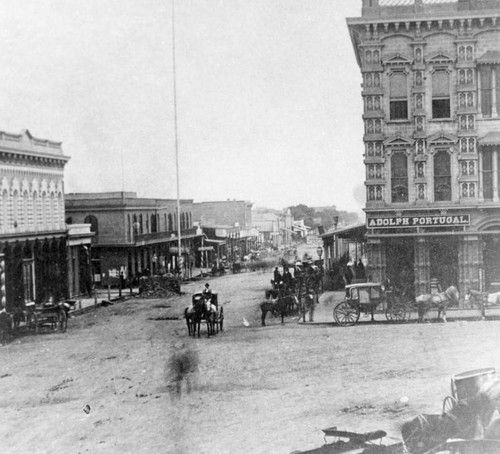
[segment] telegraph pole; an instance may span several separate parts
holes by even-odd
[[[176,70],[176,59],[175,36],[175,0],[172,0],[172,58],[173,80],[173,94],[174,116],[174,129],[175,147],[176,169],[176,178],[177,200],[177,216],[178,258],[177,263],[179,274],[181,274],[181,260],[182,256],[181,243],[181,227],[180,216],[181,216],[180,201],[179,166],[178,130],[177,115],[177,105]]]

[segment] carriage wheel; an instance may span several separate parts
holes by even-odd
[[[360,315],[360,309],[347,301],[343,301],[336,306],[333,311],[333,315],[336,322],[341,326],[352,326],[358,322]]]
[[[445,413],[449,412],[454,409],[458,402],[457,399],[451,396],[446,396],[443,402],[443,413]]]
[[[405,321],[407,317],[406,306],[404,303],[397,302],[392,304],[387,307],[386,312],[386,317],[388,321],[395,322],[401,322]]]
[[[36,313],[32,312],[27,314],[27,327],[28,331],[33,331],[38,334],[38,319]]]
[[[58,313],[57,318],[57,330],[59,330],[61,332],[65,332],[67,328],[67,316],[65,311],[64,310],[60,310]]]

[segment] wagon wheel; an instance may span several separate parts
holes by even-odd
[[[344,301],[335,306],[333,311],[333,315],[336,322],[341,326],[351,326],[357,323],[359,319],[360,315],[360,311],[358,307],[346,301]]]
[[[451,396],[446,396],[443,402],[443,413],[445,413],[449,412],[454,409],[458,402],[457,399]]]
[[[27,316],[27,327],[28,331],[35,331],[35,333],[38,333],[39,329],[38,324],[38,319],[36,313],[32,312],[29,312]]]
[[[60,332],[65,332],[67,328],[67,316],[65,311],[63,310],[59,310],[57,316],[57,330],[62,331]]]
[[[393,302],[388,305],[385,314],[388,321],[395,322],[404,322],[407,318],[407,312],[405,303],[398,302]]]

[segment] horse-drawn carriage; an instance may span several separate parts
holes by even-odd
[[[41,329],[46,328],[57,331],[65,332],[67,328],[68,313],[74,306],[76,302],[71,300],[56,303],[52,301],[45,303],[37,304],[33,302],[27,303],[24,313],[24,319],[27,329],[36,333],[38,333]]]
[[[371,315],[372,322],[373,321],[375,311],[379,306],[383,306],[387,320],[395,322],[400,322],[408,319],[410,315],[411,302],[406,300],[403,296],[395,295],[392,290],[388,289],[381,283],[359,283],[346,286],[346,296],[345,300],[336,305],[333,311],[333,316],[336,322],[341,326],[351,326],[357,323],[360,317],[361,311]]]
[[[192,302],[190,307],[186,308],[184,313],[188,330],[188,335],[195,336],[196,332],[198,333],[198,337],[200,337],[200,327],[202,322],[206,323],[208,336],[214,335],[220,331],[223,331],[223,327],[224,315],[223,306],[218,303],[218,294],[210,292],[211,293],[197,293],[192,296]]]

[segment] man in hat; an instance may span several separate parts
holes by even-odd
[[[212,296],[212,292],[208,283],[206,283],[205,286],[204,290],[202,291],[202,295],[203,295],[205,299],[210,299]]]

